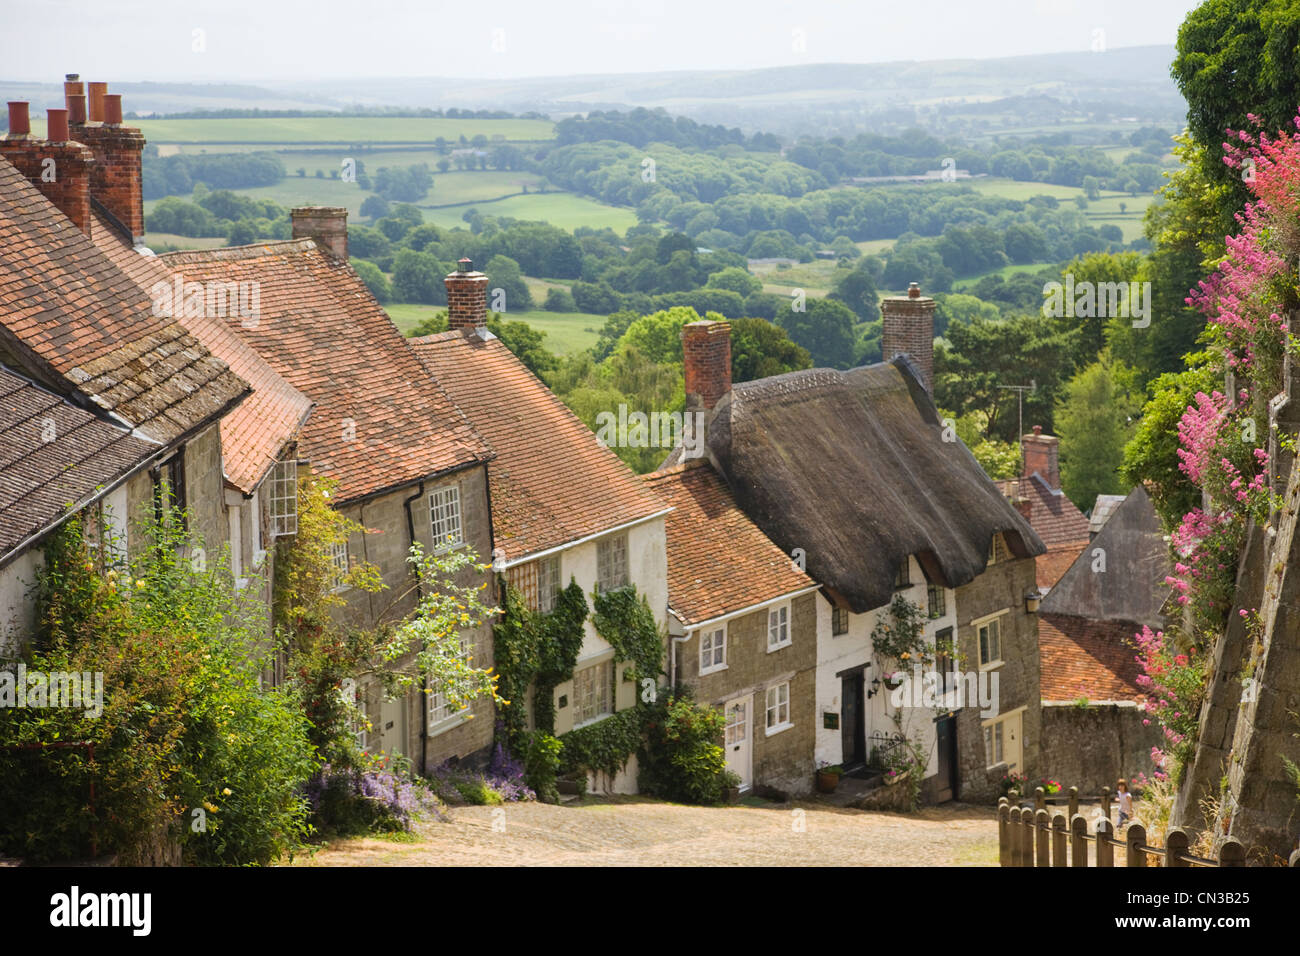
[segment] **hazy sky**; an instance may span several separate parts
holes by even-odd
[[[1101,38],[1109,48],[1174,42],[1178,26],[1195,0],[683,0],[231,0],[0,0],[0,79],[56,81],[69,71],[120,82],[141,80],[214,81],[403,76],[488,78],[709,68],[752,68],[811,62],[865,62],[962,57],[991,57],[1088,49]]]

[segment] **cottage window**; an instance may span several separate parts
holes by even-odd
[[[431,731],[439,724],[467,711],[468,705],[457,707],[452,704],[444,686],[440,686],[431,690],[429,697],[429,726]],[[473,643],[471,638],[463,635],[459,637],[460,649],[454,658],[467,666],[472,663]]]
[[[992,767],[1002,763],[1004,759],[1004,734],[1002,722],[998,722],[984,727],[984,732],[987,766]]]
[[[598,591],[606,592],[626,587],[628,582],[627,534],[619,534],[600,539],[597,544],[598,577],[597,581]]]
[[[850,613],[849,609],[836,606],[832,610],[832,636],[838,636],[848,634]]]
[[[298,478],[296,460],[284,460],[276,463],[272,470],[270,478],[270,505],[271,529],[273,537],[292,535],[297,533]]]
[[[1016,769],[1021,763],[1022,753],[1023,707],[983,724],[983,732],[986,755],[987,767],[992,768],[1003,764],[1010,770]]]
[[[612,713],[614,661],[607,660],[574,672],[573,693],[574,710],[573,719],[575,727],[592,722]]]
[[[705,674],[726,667],[726,627],[721,627],[701,632],[700,643],[700,673]]]
[[[943,585],[929,584],[927,588],[929,617],[933,619],[943,617],[946,613],[946,592]]]
[[[355,705],[356,715],[351,719],[350,724],[356,745],[363,752],[368,748],[368,721],[366,701],[358,695]]]
[[[1006,560],[1011,556],[1003,537],[1001,533],[995,533],[991,539],[988,561],[989,564],[999,563]]]
[[[543,613],[551,613],[555,608],[557,599],[561,589],[560,556],[557,554],[539,559],[537,572],[538,584],[538,609]]]
[[[789,692],[790,688],[789,682],[785,682],[768,688],[766,692],[766,734],[770,735],[792,727],[790,720]]]
[[[788,604],[784,604],[769,609],[768,630],[768,652],[776,650],[791,644],[789,617],[790,608]]]
[[[1001,618],[999,617],[977,624],[977,630],[980,667],[990,666],[1001,662]]]
[[[179,513],[182,530],[188,530],[187,495],[185,476],[184,447],[178,453],[152,471],[154,489],[155,513],[160,525],[170,528],[173,508]]]
[[[907,589],[911,586],[910,575],[910,558],[905,557],[896,574],[894,585],[895,590]]]
[[[349,570],[348,542],[330,543],[330,555],[332,566],[332,580],[331,589],[337,591],[345,588],[345,578]]]
[[[437,489],[429,494],[429,503],[432,547],[436,553],[444,552],[460,546],[463,542],[460,488],[454,485],[449,487]]]
[[[944,693],[954,688],[956,677],[954,670],[953,628],[949,627],[941,630],[936,634],[935,651],[935,669],[938,675],[939,690]]]
[[[534,611],[539,610],[538,588],[539,566],[537,561],[516,565],[506,570],[507,585],[517,592],[525,606]]]

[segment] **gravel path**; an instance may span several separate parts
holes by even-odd
[[[675,805],[640,797],[607,797],[561,806],[522,802],[501,807],[452,807],[449,822],[421,824],[411,844],[375,839],[337,841],[311,857],[300,857],[294,865],[355,866],[458,866],[533,865],[561,866],[912,865],[922,866],[997,865],[996,817],[990,808],[949,804],[906,815],[840,809],[814,803],[747,805],[715,808]]]

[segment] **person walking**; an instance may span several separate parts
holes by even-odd
[[[1118,813],[1118,828],[1122,828],[1126,823],[1132,819],[1133,809],[1133,801],[1126,780],[1120,779],[1117,784],[1117,793],[1116,798]]]

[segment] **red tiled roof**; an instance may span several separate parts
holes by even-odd
[[[1146,697],[1135,680],[1141,674],[1132,637],[1141,629],[1138,625],[1111,621],[1103,622],[1061,615],[1039,614],[1040,679],[1041,698],[1045,700],[1068,701],[1085,697],[1092,701],[1111,700],[1140,700]]]
[[[72,507],[81,505],[95,497],[97,490],[133,472],[163,448],[132,434],[128,428],[102,420],[0,365],[0,561],[18,545],[50,527]]]
[[[737,505],[725,483],[707,462],[692,462],[642,476],[674,509],[667,518],[669,606],[685,627],[815,586],[814,580],[794,567],[790,557],[768,539]]]
[[[256,321],[228,320],[227,326],[263,357],[276,373],[316,404],[302,432],[300,453],[311,460],[314,469],[338,479],[340,503],[405,485],[426,477],[488,460],[492,450],[423,365],[351,267],[318,249],[311,239],[301,239],[203,251],[168,253],[158,258],[187,281],[258,282],[260,307]]]
[[[457,330],[408,340],[429,369],[490,443],[497,456],[489,470],[495,545],[504,549],[507,561],[556,547],[662,512],[665,506],[610,449],[606,448],[572,411],[495,337],[482,338],[470,331]]]
[[[174,319],[154,315],[150,298],[8,162],[0,157],[0,327],[12,360],[50,383],[61,380],[156,440],[168,443],[218,418],[248,394],[248,385]]]
[[[1086,547],[1087,541],[1072,545],[1067,545],[1050,548],[1047,552],[1036,559],[1036,583],[1041,590],[1048,590],[1056,584]]]
[[[231,485],[247,495],[253,491],[286,444],[297,435],[311,409],[313,402],[286,381],[230,327],[228,320],[203,313],[197,316],[181,314],[177,319],[210,350],[253,387],[253,394],[220,421],[225,476]],[[92,237],[96,245],[148,294],[160,281],[171,287],[175,277],[162,258],[140,254],[97,212],[93,218]]]
[[[1028,518],[1031,525],[1049,550],[1065,545],[1082,547],[1090,538],[1088,520],[1064,493],[1052,491],[1041,478],[1035,476],[997,481],[999,489],[1005,497],[1027,499],[1030,507]]]

